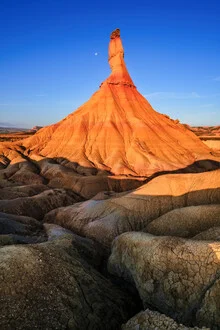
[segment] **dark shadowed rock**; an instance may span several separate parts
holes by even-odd
[[[25,246],[11,246],[0,248],[0,256],[1,260],[0,269],[1,278],[4,282],[4,286],[1,286],[0,305],[1,312],[0,321],[0,327],[5,330],[20,329],[110,329],[115,330],[132,315],[130,311],[135,312],[135,303],[129,295],[116,287],[82,259],[72,240],[72,236],[67,237],[40,244]]]
[[[14,199],[20,197],[28,197],[36,195],[44,191],[49,189],[46,185],[42,185],[32,184],[30,185],[14,186],[2,188],[0,191],[0,200],[5,200]]]
[[[42,224],[34,218],[9,214],[4,213],[0,212],[0,245],[15,244],[23,244],[38,243],[46,240],[46,234]]]
[[[47,190],[37,195],[29,197],[22,197],[11,200],[0,200],[0,210],[1,212],[17,214],[18,215],[24,215],[33,217],[37,219],[42,219],[46,213],[55,208],[62,206],[69,205],[81,199],[73,193],[69,194],[63,189],[55,189],[53,190]]]
[[[76,235],[76,234],[58,225],[45,223],[43,226],[47,235],[49,241],[57,239],[58,237],[62,237],[64,235],[71,235],[72,243],[77,250],[81,257],[85,260],[90,264],[91,264],[97,268],[101,268],[99,267],[102,266],[104,259],[107,259],[106,251],[103,249],[99,243],[92,240],[91,239]]]
[[[33,218],[32,217],[15,215],[13,214],[8,214],[1,212],[0,213],[0,230],[1,234],[24,234],[31,233],[35,231],[43,230],[43,226],[40,222]]]

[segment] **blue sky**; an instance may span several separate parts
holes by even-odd
[[[87,100],[98,89],[101,82],[106,79],[110,72],[107,59],[109,36],[112,30],[120,27],[127,67],[138,89],[148,100],[157,111],[167,114],[173,118],[192,125],[220,125],[220,0],[199,1],[195,0],[175,1],[167,0],[105,1],[47,0],[25,1],[1,0],[0,5],[0,126],[5,123],[25,127],[31,127],[35,125],[46,125],[59,121]]]

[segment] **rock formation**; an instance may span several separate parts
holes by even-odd
[[[147,309],[147,310],[143,311],[139,313],[129,320],[126,324],[122,326],[122,330],[135,330],[139,329],[144,330],[154,330],[158,329],[163,330],[195,330],[200,328],[196,327],[191,328],[181,324],[178,324],[172,319],[163,314],[158,313],[158,312]],[[205,330],[209,330],[209,328],[204,328],[204,327],[201,329]]]
[[[123,322],[125,329],[157,329],[159,323],[159,329],[188,329],[179,322],[189,326],[207,326],[214,330],[219,328],[220,257],[219,252],[220,154],[209,148],[187,127],[155,111],[148,102],[137,90],[129,74],[124,61],[124,52],[118,28],[111,34],[109,48],[109,64],[112,72],[88,102],[59,122],[34,132],[0,137],[0,262],[0,277],[2,281],[0,287],[0,328],[5,330],[60,329],[120,329]],[[127,321],[142,309],[141,297],[145,308],[155,309],[159,312],[147,310]],[[110,274],[106,268],[113,240],[113,248],[109,263]],[[157,236],[133,231],[148,231],[161,236]],[[192,240],[168,236],[166,234],[192,238]]]
[[[137,90],[127,70],[124,59],[124,52],[120,36],[120,32],[117,28],[111,35],[109,47],[109,63],[112,73],[101,85],[99,90],[93,95],[91,99],[58,123],[42,128],[29,138],[11,143],[6,141],[0,145],[0,187],[6,187],[12,183],[25,185],[32,184],[47,184],[52,188],[60,188],[71,189],[85,199],[91,198],[101,191],[112,190],[119,192],[134,189],[140,186],[144,180],[149,180],[154,176],[168,172],[197,172],[215,169],[219,168],[220,157],[200,141],[198,137],[183,125],[155,111],[144,97]]]
[[[166,213],[153,221],[143,230],[153,235],[170,236],[175,236],[186,237],[190,238],[198,234],[203,231],[207,230],[215,226],[220,226],[220,204],[205,205],[191,206],[182,208],[178,208]]]
[[[219,242],[211,242],[188,240],[169,236],[159,237],[144,233],[133,232],[123,234],[114,240],[108,267],[109,271],[122,277],[128,281],[134,282],[138,290],[143,302],[146,307],[150,306],[157,309],[180,322],[185,324],[211,327],[213,329],[218,329],[220,322],[220,315],[219,311],[220,305],[219,294],[220,246]]]
[[[0,212],[0,245],[23,244],[39,243],[47,240],[47,236],[42,223],[31,217],[9,214]]]
[[[57,158],[62,157],[71,162],[89,169],[105,170],[115,175],[127,175],[148,177],[159,172],[183,169],[200,160],[212,160],[211,150],[207,147],[191,132],[182,125],[155,111],[148,102],[137,90],[127,70],[124,59],[124,52],[120,36],[119,28],[111,34],[109,48],[109,63],[112,73],[101,85],[99,90],[93,95],[91,99],[74,112],[56,124],[43,128],[32,137],[21,143],[29,156],[36,153],[48,158]]]
[[[78,248],[83,249],[83,247],[75,247],[71,236],[66,235],[57,240],[40,244],[24,246],[8,246],[0,249],[0,256],[1,260],[0,269],[4,284],[0,288],[0,328],[6,330],[19,329],[76,329],[113,329],[111,330],[120,329],[120,325],[130,317],[135,311],[135,303],[127,293],[119,289],[81,258]]]
[[[201,139],[201,141],[214,151],[216,151],[219,155],[220,149],[220,126],[212,126],[192,127],[188,126],[190,125],[185,124],[184,126],[188,129],[190,130]]]
[[[65,190],[59,189],[55,189],[53,190],[47,190],[41,193],[31,197],[22,197],[10,200],[0,200],[0,212],[11,213],[19,215],[31,216],[39,220],[43,218],[46,213],[55,208],[62,206],[66,206],[78,201],[78,197],[71,193],[70,196]]]
[[[45,191],[49,189],[51,189],[45,185],[41,184],[31,184],[29,185],[12,185],[12,187],[2,187],[0,191],[0,200],[5,200],[3,199],[9,200],[21,197],[28,197],[36,195]]]
[[[212,227],[207,230],[201,232],[193,237],[194,240],[199,240],[216,241],[220,241],[220,226],[216,227]]]
[[[94,239],[109,248],[114,238],[124,232],[129,231],[137,231],[142,230],[151,222],[160,216],[174,209],[178,214],[178,208],[189,206],[198,205],[216,204],[220,203],[220,170],[205,173],[189,174],[169,174],[157,177],[141,187],[133,191],[116,194],[106,194],[104,200],[103,197],[88,200],[84,202],[53,210],[44,217],[44,221],[58,224],[71,230],[80,235],[87,236]],[[211,205],[209,209],[215,211],[215,219],[214,213],[208,214],[209,219],[199,220],[198,213],[194,224],[191,218],[191,227],[199,228],[192,230],[192,236],[201,231],[209,227],[209,223],[215,225],[219,220],[219,206]],[[183,235],[188,228],[187,221],[190,222],[190,219],[185,219],[186,225],[179,223]],[[201,227],[196,223],[196,219],[202,223]],[[169,216],[166,225],[169,229]],[[170,230],[175,233],[175,227]],[[175,219],[178,223],[179,218]],[[172,218],[170,221],[172,227]]]

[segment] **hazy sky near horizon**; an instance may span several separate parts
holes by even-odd
[[[120,28],[125,54],[125,59],[129,73],[138,89],[157,111],[167,114],[173,118],[192,125],[220,125],[220,1],[174,0],[99,1],[38,0],[34,1],[0,0],[0,39],[1,43],[0,60],[0,125],[13,125],[27,128],[36,125],[48,125],[60,120],[88,100],[110,73],[110,69],[107,60],[109,37],[113,29]]]

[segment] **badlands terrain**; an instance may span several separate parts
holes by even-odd
[[[58,123],[30,132],[0,133],[0,274],[1,278],[0,293],[0,328],[4,330],[25,329],[129,329],[133,330],[174,329],[220,329],[220,127],[190,127],[155,111],[148,102],[138,91],[129,74],[124,61],[124,52],[118,28],[110,35],[109,54],[110,75],[86,103]]]

